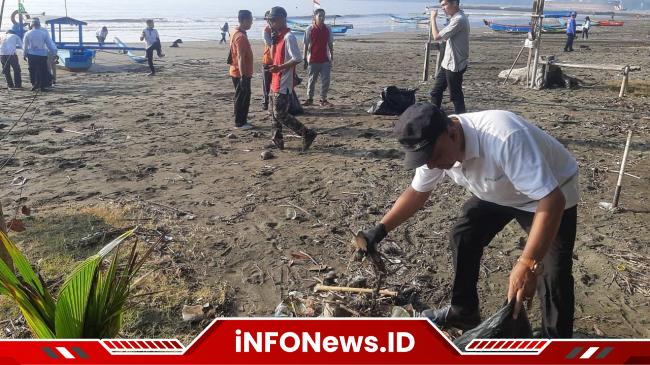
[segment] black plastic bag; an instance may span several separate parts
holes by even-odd
[[[404,89],[393,86],[385,87],[381,94],[381,100],[372,105],[368,111],[368,113],[376,115],[400,115],[410,106],[416,103],[415,92],[416,94],[417,89]]]
[[[464,333],[463,335],[454,340],[454,344],[460,349],[464,351],[466,347],[472,340],[477,339],[510,338],[532,338],[532,329],[525,310],[522,306],[516,321],[513,316],[515,300],[512,300],[491,317],[484,321],[477,327]]]

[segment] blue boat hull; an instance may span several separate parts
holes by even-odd
[[[86,49],[81,50],[75,49],[63,49],[58,52],[60,64],[65,68],[71,71],[87,71],[91,67],[94,62],[95,55],[95,51]]]

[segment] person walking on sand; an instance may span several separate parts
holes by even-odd
[[[267,23],[263,31],[264,49],[262,58],[263,90],[263,102],[262,104],[263,110],[268,110],[269,101],[270,95],[270,89],[272,78],[272,74],[269,70],[269,68],[273,63],[272,53],[273,37],[272,35],[273,31]],[[268,10],[265,15],[265,19],[268,18],[269,12]]]
[[[232,60],[229,70],[235,89],[234,107],[235,121],[235,127],[242,130],[252,129],[254,127],[248,122],[248,117],[251,95],[251,80],[253,73],[253,54],[251,46],[246,33],[251,28],[253,21],[253,17],[251,11],[247,10],[240,10],[238,14],[239,25],[230,36],[230,52]]]
[[[327,98],[330,85],[330,78],[331,70],[334,58],[333,40],[333,34],[330,27],[325,24],[325,10],[320,8],[314,11],[313,22],[307,29],[304,34],[304,67],[308,67],[308,98],[303,105],[312,105],[314,95],[315,87],[319,77],[321,78],[320,105],[331,107],[332,105]]]
[[[108,30],[106,26],[103,26],[97,30],[96,33],[96,37],[98,41],[99,45],[99,46],[103,46],[107,37],[108,33]]]
[[[229,27],[228,22],[225,22],[223,26],[220,28],[222,37],[219,43],[222,44],[222,43],[226,43],[226,37],[229,33]]]
[[[588,33],[591,26],[591,21],[589,16],[586,16],[583,24],[582,31],[582,39],[587,39],[588,41]]]
[[[564,52],[570,52],[574,51],[573,46],[574,39],[576,35],[576,18],[577,14],[576,12],[572,12],[570,17],[567,22],[566,32],[567,38],[566,43],[564,48]]]
[[[451,304],[436,310],[426,310],[421,313],[439,327],[453,327],[466,331],[477,326],[481,322],[477,287],[483,250],[508,223],[515,219],[528,235],[523,251],[511,269],[507,286],[507,298],[509,302],[515,301],[514,317],[518,315],[523,302],[532,300],[536,292],[542,306],[542,338],[572,338],[574,311],[574,282],[572,274],[573,254],[577,222],[577,205],[579,201],[578,176],[578,164],[572,155],[560,142],[520,116],[508,111],[494,110],[448,116],[439,108],[429,103],[418,103],[408,108],[400,117],[394,128],[397,139],[405,152],[405,168],[416,170],[413,181],[375,227],[361,232],[366,242],[366,252],[375,253],[379,242],[422,208],[445,175],[473,194],[462,207],[462,214],[451,230],[451,247],[454,271],[451,293]]]
[[[39,18],[33,18],[31,21],[31,30],[25,33],[23,41],[24,47],[24,59],[28,60],[28,65],[32,87],[32,91],[50,91],[47,89],[51,84],[51,76],[48,70],[48,54],[57,55],[57,49],[48,32],[41,27]]]
[[[12,30],[8,30],[5,35],[0,37],[0,59],[2,67],[2,72],[4,75],[8,89],[12,90],[22,88],[22,81],[20,63],[17,54],[17,48],[22,48],[23,44],[19,36]],[[13,79],[11,72],[13,69]]]
[[[146,47],[146,56],[149,67],[151,72],[150,72],[149,76],[154,76],[156,72],[153,61],[153,52],[156,51],[159,58],[165,57],[161,49],[161,44],[158,31],[154,27],[154,21],[151,19],[147,19],[146,22],[147,27],[142,31],[140,39],[141,41],[145,41]]]
[[[303,59],[296,38],[287,26],[287,11],[281,7],[273,7],[268,14],[267,20],[274,34],[273,45],[273,64],[268,68],[272,75],[271,87],[272,95],[271,99],[273,120],[273,130],[272,141],[278,149],[284,150],[284,143],[282,129],[283,123],[303,138],[302,151],[307,151],[311,146],[317,135],[315,131],[306,127],[288,112],[292,101],[295,78],[295,68]]]
[[[434,82],[433,88],[430,93],[432,104],[441,107],[444,90],[449,88],[450,98],[454,105],[455,113],[465,113],[466,109],[462,87],[463,77],[468,65],[469,51],[469,42],[470,24],[468,19],[459,6],[459,0],[440,0],[440,6],[448,17],[450,17],[449,22],[442,30],[438,31],[437,19],[438,9],[432,10],[430,20],[433,40],[437,41],[440,40],[445,40],[445,49],[440,71]]]

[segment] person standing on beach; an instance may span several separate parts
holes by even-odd
[[[570,17],[567,22],[566,32],[567,38],[566,43],[564,48],[564,52],[570,52],[574,51],[573,46],[574,39],[576,35],[576,18],[577,14],[576,12],[572,12]]]
[[[103,26],[97,30],[96,33],[96,37],[98,41],[99,45],[99,46],[103,46],[107,37],[108,33],[108,30],[106,26]]]
[[[271,27],[267,24],[263,31],[264,49],[262,58],[263,90],[263,105],[262,103],[263,110],[268,110],[269,101],[270,89],[272,78],[272,74],[269,70],[269,67],[273,64],[272,51],[273,40]],[[265,12],[265,19],[267,19],[270,11]]]
[[[330,27],[325,24],[325,10],[321,8],[314,10],[313,23],[306,30],[304,36],[304,66],[308,68],[308,98],[303,105],[312,105],[315,88],[319,75],[321,78],[320,105],[330,107],[333,105],[327,99],[330,83],[330,77],[333,60],[333,34]]]
[[[161,49],[161,43],[158,31],[154,27],[154,21],[151,19],[147,19],[146,22],[147,27],[142,31],[140,39],[141,41],[145,41],[146,47],[146,56],[149,67],[151,72],[148,76],[154,76],[156,72],[154,67],[153,60],[153,52],[156,51],[159,58],[165,57]]]
[[[234,107],[235,121],[235,127],[242,130],[252,129],[253,127],[248,121],[248,117],[251,95],[251,80],[253,73],[253,54],[251,46],[246,33],[251,27],[253,22],[253,17],[251,11],[247,10],[240,10],[238,14],[239,25],[230,36],[230,52],[232,60],[229,70],[235,89]]]
[[[271,99],[272,105],[272,114],[274,119],[272,141],[278,149],[284,150],[284,143],[282,129],[283,123],[303,138],[302,152],[307,151],[311,146],[317,135],[315,131],[307,128],[293,116],[289,112],[290,105],[294,96],[295,68],[303,59],[296,38],[287,26],[287,11],[281,7],[273,7],[268,14],[267,20],[274,33],[273,44],[273,64],[268,68],[272,75],[271,87],[272,95]]]
[[[31,21],[31,30],[26,32],[23,40],[24,48],[24,59],[28,60],[28,65],[32,87],[32,91],[48,91],[47,87],[51,86],[51,76],[48,70],[48,54],[57,55],[57,49],[48,32],[41,27],[39,18],[33,18]]]
[[[22,88],[21,70],[17,53],[17,48],[22,48],[23,44],[19,36],[12,30],[8,30],[4,36],[0,37],[0,59],[2,67],[2,73],[4,74],[7,84],[9,90]],[[11,72],[13,68],[13,80]]]
[[[588,41],[588,32],[590,28],[591,24],[590,17],[588,16],[586,16],[583,24],[582,31],[582,39],[587,39]]]
[[[519,115],[504,110],[492,110],[448,116],[438,107],[426,102],[412,105],[401,115],[393,130],[405,153],[405,168],[416,170],[413,181],[375,227],[361,232],[366,242],[365,252],[376,253],[378,243],[392,231],[418,212],[422,208],[445,175],[471,192],[472,196],[463,205],[461,215],[450,233],[454,274],[451,292],[451,304],[435,310],[426,310],[421,313],[439,327],[453,327],[466,331],[477,326],[481,321],[477,288],[483,250],[508,223],[515,219],[528,235],[523,251],[510,271],[507,295],[508,302],[515,301],[514,317],[518,315],[523,302],[532,300],[536,292],[540,300],[542,316],[542,338],[571,338],[573,333],[574,309],[574,280],[572,274],[573,254],[577,224],[577,205],[579,201],[578,176],[578,165],[575,159],[562,144],[542,130]]]
[[[226,40],[226,35],[230,34],[229,33],[229,27],[228,22],[225,22],[223,26],[220,28],[222,37],[219,43],[221,43],[220,44],[228,42]]]
[[[469,20],[459,6],[459,0],[440,0],[440,5],[446,15],[450,17],[448,25],[439,31],[437,23],[438,8],[431,11],[431,27],[433,40],[445,40],[445,46],[444,56],[441,65],[441,69],[434,83],[434,85],[430,93],[432,104],[440,107],[442,103],[443,93],[449,86],[450,98],[453,103],[456,114],[465,113],[466,109],[462,87],[463,77],[468,65],[469,49],[469,39],[470,27]]]

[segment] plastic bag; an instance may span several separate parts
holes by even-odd
[[[404,89],[392,86],[384,88],[381,94],[381,100],[372,105],[368,111],[368,113],[378,115],[400,115],[410,106],[416,103],[415,92],[416,94],[417,89]]]
[[[454,340],[454,344],[460,349],[464,351],[466,347],[472,340],[477,339],[508,338],[532,338],[532,329],[528,317],[524,308],[522,307],[516,320],[513,317],[515,300],[512,300],[491,317],[484,321],[477,327],[464,333],[463,335]]]

